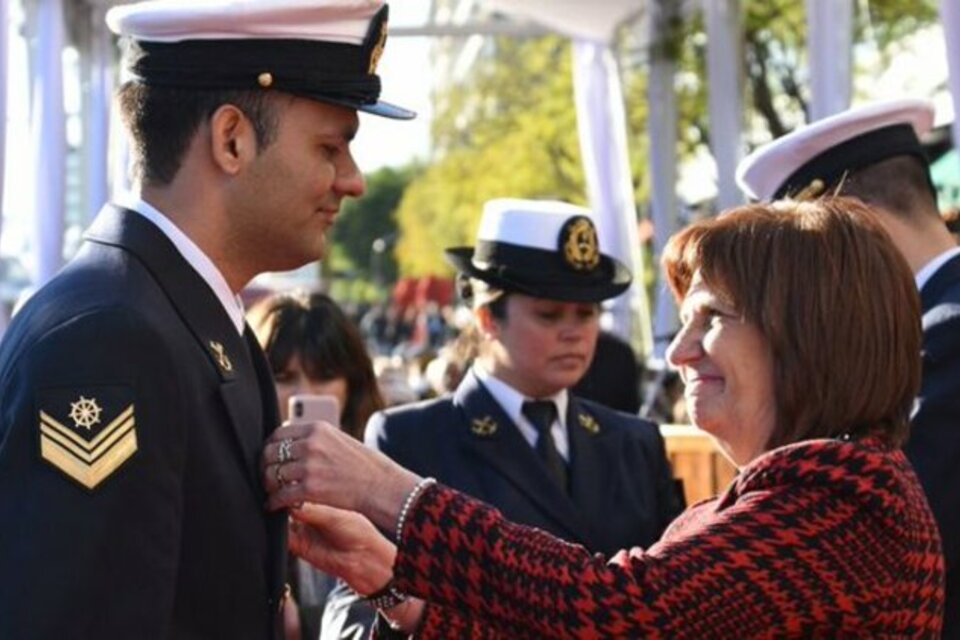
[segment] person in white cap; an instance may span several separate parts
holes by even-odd
[[[0,638],[272,638],[278,635],[284,590],[286,514],[266,514],[258,464],[263,442],[279,421],[274,384],[260,348],[244,320],[238,293],[257,273],[293,268],[324,256],[327,233],[344,198],[360,196],[365,185],[349,149],[358,128],[357,110],[403,119],[414,114],[379,101],[380,83],[375,71],[385,42],[387,9],[380,0],[164,0],[119,6],[107,12],[108,24],[123,40],[131,79],[119,89],[119,105],[131,135],[137,186],[130,198],[106,206],[91,226],[76,257],[16,315],[0,347],[0,467]]]
[[[923,100],[903,99],[876,103],[852,109],[801,128],[762,147],[742,161],[736,172],[739,183],[749,197],[767,201],[786,197],[809,198],[824,194],[854,196],[869,204],[914,272],[921,298],[923,315],[922,386],[911,416],[911,435],[904,449],[920,479],[940,528],[947,568],[943,638],[960,638],[960,251],[941,217],[920,138],[930,130],[935,115],[932,103]]]
[[[584,375],[593,358],[599,331],[600,302],[623,293],[632,281],[626,266],[601,252],[588,209],[561,202],[497,198],[485,204],[475,246],[447,249],[447,258],[461,274],[461,294],[474,310],[473,365],[452,396],[375,413],[366,426],[365,443],[418,473],[432,476],[493,505],[515,521],[533,526],[606,555],[628,546],[653,544],[683,507],[657,425],[574,395],[568,390]],[[338,632],[362,623],[363,608],[355,606],[356,595],[341,587],[328,598],[321,638],[343,637]],[[374,602],[382,610],[400,604],[387,599]]]

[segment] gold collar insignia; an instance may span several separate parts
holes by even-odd
[[[471,430],[473,434],[483,437],[488,437],[494,435],[498,430],[498,424],[491,416],[486,416],[479,419],[474,419],[471,424]]]
[[[582,413],[578,415],[578,420],[581,427],[592,434],[596,434],[600,432],[600,427],[596,420],[591,415]]]
[[[566,222],[563,226],[560,233],[560,240],[564,261],[576,271],[591,271],[599,265],[600,257],[596,228],[591,220],[584,216],[575,216]]]
[[[224,373],[231,373],[233,370],[233,365],[226,353],[225,348],[220,342],[211,340],[209,346],[213,352],[218,365]]]

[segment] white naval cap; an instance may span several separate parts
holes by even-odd
[[[617,260],[600,252],[597,232],[588,209],[560,201],[515,199],[505,198],[488,201],[484,206],[475,247],[454,247],[446,250],[446,257],[461,273],[504,291],[514,291],[541,298],[568,301],[597,302],[620,294],[629,286],[632,278],[627,268]]]
[[[128,39],[127,64],[135,80],[151,86],[204,89],[277,90],[388,117],[406,119],[414,117],[414,112],[378,100],[381,87],[376,70],[386,42],[388,6],[381,0],[151,0],[112,7],[105,17],[111,31]]]
[[[758,148],[740,162],[736,171],[736,182],[748,196],[756,200],[769,201],[802,193],[818,181],[819,190],[830,188],[847,174],[895,156],[914,155],[927,164],[920,138],[932,128],[934,116],[933,102],[919,99],[900,99],[874,103],[842,112],[807,125]]]
[[[114,33],[148,41],[165,42],[200,39],[271,38],[290,38],[339,42],[359,46],[365,38],[372,18],[384,3],[380,0],[152,0],[113,7],[107,13],[106,22]]]

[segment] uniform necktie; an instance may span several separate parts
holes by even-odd
[[[567,489],[567,470],[565,462],[558,452],[551,432],[551,428],[557,416],[557,411],[555,403],[551,401],[525,401],[522,406],[522,413],[537,430],[538,436],[535,448],[551,476],[565,493]]]

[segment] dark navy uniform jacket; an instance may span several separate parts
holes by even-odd
[[[960,254],[953,257],[938,269],[920,291],[923,313],[923,365],[921,390],[911,421],[911,434],[905,450],[918,475],[940,528],[946,564],[946,595],[943,639],[960,639]]]
[[[663,441],[655,424],[570,395],[566,420],[570,446],[569,476],[572,494],[566,495],[551,479],[542,461],[494,398],[471,371],[451,397],[390,409],[372,416],[366,428],[366,443],[418,474],[431,477],[495,506],[511,521],[536,527],[605,555],[634,546],[648,547],[658,539],[666,527],[683,509],[665,453]],[[334,620],[347,629],[360,615],[346,615],[342,608],[354,599],[340,587],[329,600],[324,624]],[[335,635],[325,628],[321,637],[349,637]],[[330,610],[340,610],[340,617]]]
[[[11,323],[0,351],[0,638],[269,638],[275,634],[285,561],[286,517],[266,514],[258,464],[263,441],[279,420],[273,384],[266,362],[249,329],[241,337],[212,290],[188,264],[163,233],[141,215],[108,205],[93,224],[76,259],[33,297]]]

